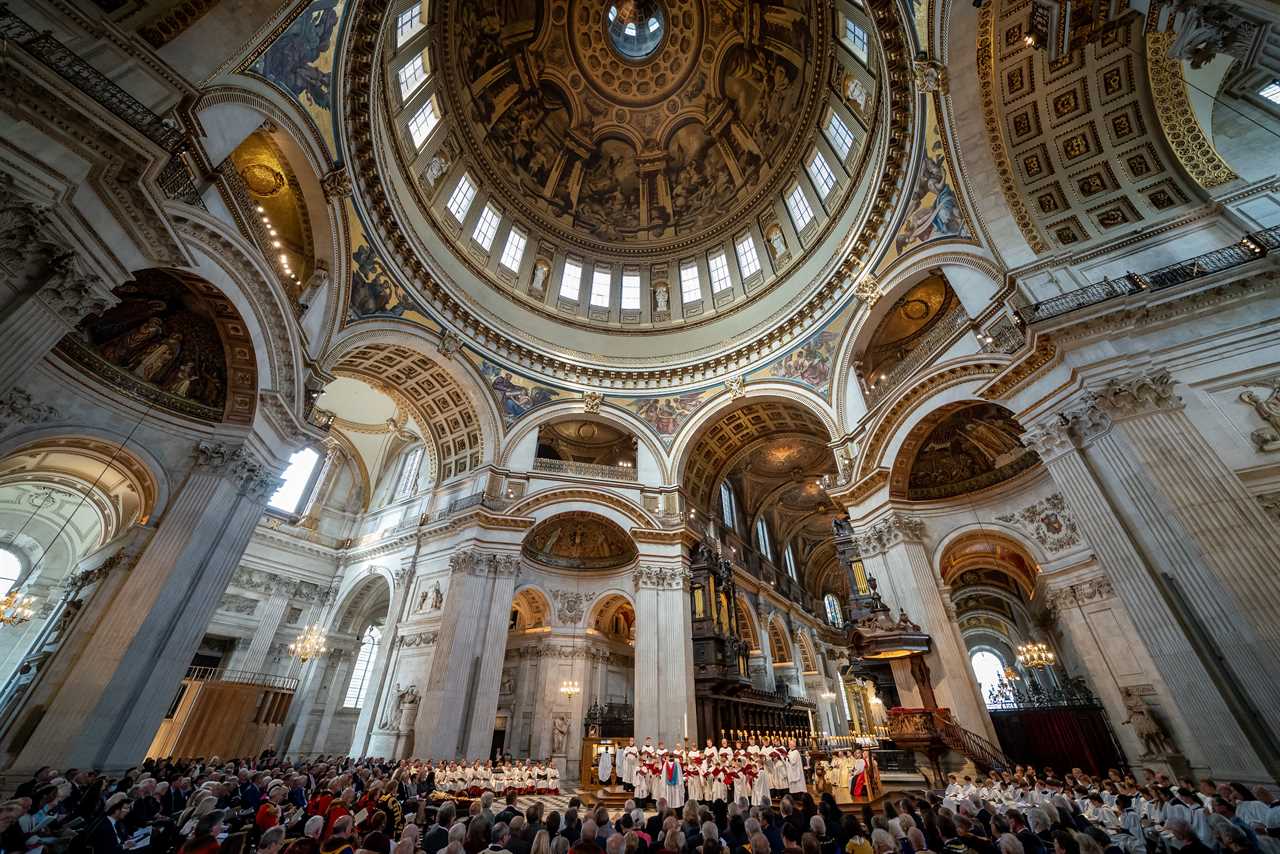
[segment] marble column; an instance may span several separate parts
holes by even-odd
[[[49,764],[59,767],[91,767],[114,773],[139,763],[146,752],[267,502],[280,480],[244,448],[203,441],[196,448],[195,463],[174,496],[149,541],[112,598],[94,597],[76,628],[91,635],[85,647],[92,652],[66,664],[34,693],[5,739],[15,773]]]
[[[328,739],[334,719],[352,676],[356,655],[355,651],[339,650],[331,654],[330,680],[324,690],[323,706],[320,720],[313,741],[310,746],[310,751],[321,753],[337,752],[340,748],[329,748]],[[301,719],[299,725],[305,736],[306,719]]]
[[[1277,610],[1276,566],[1280,564],[1275,527],[1188,419],[1168,373],[1155,372],[1110,382],[1029,430],[1025,441],[1039,452],[1094,549],[1173,696],[1165,699],[1181,710],[1174,739],[1195,765],[1211,768],[1214,775],[1255,781],[1280,775],[1280,726],[1271,712],[1280,705],[1280,663],[1276,656]]]
[[[948,708],[961,726],[993,742],[996,737],[953,614],[942,597],[939,578],[933,568],[924,544],[925,525],[920,519],[895,511],[884,518],[859,531],[856,538],[867,572],[879,580],[886,604],[892,609],[902,609],[932,637],[931,650],[924,656],[938,706]],[[895,680],[905,695],[911,696],[913,686],[905,686],[899,677],[906,669],[894,667]]]
[[[689,570],[684,566],[669,567],[642,565],[634,571],[636,622],[635,673],[644,688],[643,693],[637,692],[635,708],[635,735],[640,742],[647,736],[670,744],[682,740],[686,734],[697,743],[698,737],[694,703],[692,632],[689,602]]]
[[[456,552],[450,559],[451,576],[436,649],[418,715],[418,751],[422,756],[480,758],[488,757],[495,720],[510,612],[519,565],[518,555],[466,549]]]
[[[286,582],[278,582],[273,585],[270,596],[261,607],[256,628],[243,655],[239,657],[236,669],[256,673],[262,672],[269,652],[280,626],[290,600],[289,592],[292,585]]]

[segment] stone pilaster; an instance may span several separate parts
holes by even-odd
[[[392,678],[400,648],[398,627],[404,618],[413,574],[411,566],[402,566],[395,573],[387,619],[370,673],[372,691],[368,691],[354,731],[350,754],[354,756],[367,755],[374,729],[381,725],[390,704],[394,703],[395,687]],[[387,755],[390,751],[374,751],[371,755]]]
[[[638,740],[648,737],[670,743],[683,739],[686,732],[696,742],[698,737],[694,701],[691,613],[689,605],[689,570],[684,565],[669,567],[642,565],[633,572],[636,613],[635,671],[639,683],[651,689],[635,698],[635,733]]]
[[[54,762],[60,767],[92,767],[112,771],[136,765],[143,757],[238,562],[266,502],[280,480],[244,448],[202,441],[196,448],[196,461],[152,535],[112,597],[94,596],[76,630],[92,634],[81,647],[92,651],[66,667],[64,679],[50,680],[29,698],[28,709],[43,708],[43,716],[25,719],[30,730],[20,724],[5,734],[6,748],[14,760],[11,767],[16,772]]]
[[[924,544],[925,526],[920,519],[896,511],[856,533],[857,541],[866,568],[883,586],[881,592],[890,608],[902,609],[932,637],[931,650],[925,657],[938,706],[949,708],[962,726],[992,741],[996,738],[953,614],[942,597],[939,579],[933,568]],[[895,680],[899,675],[899,668],[894,668]],[[906,686],[909,695],[914,686]]]
[[[519,565],[518,555],[461,549],[450,558],[451,577],[436,649],[418,715],[416,751],[423,756],[482,758],[488,755],[494,723],[511,606]]]
[[[1280,564],[1273,526],[1189,420],[1166,372],[1156,372],[1113,382],[1027,432],[1026,442],[1038,451],[1088,537],[1172,696],[1163,699],[1180,710],[1173,737],[1194,764],[1208,766],[1215,775],[1254,780],[1275,777],[1280,765],[1276,724],[1269,712],[1280,700],[1280,665],[1275,658],[1275,620],[1259,626],[1276,602],[1275,566]]]
[[[332,675],[324,695],[321,717],[315,735],[314,740],[310,746],[313,752],[330,752],[328,741],[334,718],[350,682],[355,661],[355,655],[347,650],[335,655],[335,660],[331,668]],[[298,726],[305,728],[307,722],[303,718]],[[334,752],[340,749],[335,747]]]
[[[289,586],[284,582],[278,582],[273,585],[271,594],[261,608],[255,631],[238,663],[238,669],[251,672],[262,672],[268,655],[289,603]]]

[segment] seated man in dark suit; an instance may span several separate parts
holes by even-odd
[[[88,847],[97,854],[117,854],[124,851],[123,842],[127,837],[123,822],[130,809],[130,803],[125,793],[115,793],[106,802],[105,812],[88,830]]]

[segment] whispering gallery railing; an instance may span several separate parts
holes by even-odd
[[[195,206],[204,207],[181,155],[187,145],[181,130],[158,115],[64,45],[48,31],[40,32],[0,3],[0,39],[17,44],[29,55],[170,154],[170,159],[158,177],[158,183],[168,197]]]
[[[638,479],[635,468],[628,466],[620,466],[560,460],[536,457],[533,464],[533,470],[538,471],[562,474],[569,474],[593,478],[634,481]]]
[[[1017,309],[1019,317],[1026,325],[1061,316],[1070,312],[1115,298],[1147,291],[1157,291],[1241,266],[1280,249],[1280,225],[1251,233],[1236,243],[1141,274],[1130,273],[1115,279],[1109,278]]]

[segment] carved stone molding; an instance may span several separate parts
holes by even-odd
[[[439,631],[426,631],[418,633],[406,635],[400,635],[397,639],[397,643],[402,647],[410,648],[434,646],[438,642]]]
[[[353,190],[351,175],[346,166],[339,166],[321,177],[321,187],[326,199],[332,201],[339,201],[351,197]]]
[[[584,592],[553,589],[549,592],[557,605],[557,617],[561,623],[573,625],[578,623],[585,617],[587,608],[595,599],[597,594],[593,592]]]
[[[1048,595],[1048,605],[1055,610],[1081,606],[1096,601],[1106,600],[1115,597],[1115,592],[1112,582],[1106,576],[1098,576],[1066,587],[1050,591]]]
[[[1173,392],[1174,381],[1167,370],[1160,369],[1152,372],[1135,374],[1125,378],[1109,380],[1101,389],[1088,392],[1074,405],[1033,425],[1022,437],[1025,445],[1034,450],[1047,462],[1064,452],[1078,447],[1082,448],[1109,431],[1115,422],[1159,412],[1179,411],[1183,406],[1181,398]]]
[[[585,391],[582,398],[584,414],[599,414],[604,397],[600,392],[592,390]]]
[[[886,551],[893,546],[903,542],[923,540],[925,533],[925,523],[918,518],[895,511],[885,518],[854,534],[854,541],[863,557]]]
[[[555,658],[567,660],[585,660],[606,663],[625,663],[631,661],[631,657],[618,653],[606,648],[592,644],[569,645],[548,643],[521,647],[512,651],[517,656],[523,658]]]
[[[517,577],[519,570],[519,557],[513,554],[483,552],[472,549],[457,550],[450,558],[449,565],[451,573],[472,575],[480,577]]]
[[[55,407],[34,401],[30,394],[22,388],[16,387],[0,398],[0,433],[15,424],[34,424],[45,423],[61,419],[62,415]]]
[[[659,589],[687,589],[691,578],[689,570],[683,567],[672,568],[649,566],[639,566],[633,572],[633,581],[636,591],[644,588]]]
[[[923,59],[918,59],[912,62],[913,79],[918,89],[923,93],[947,92],[948,84],[945,65],[937,60]]]
[[[1151,372],[1135,374],[1125,378],[1109,380],[1104,387],[1090,396],[1091,402],[1115,421],[1149,414],[1154,412],[1179,410],[1183,406],[1181,397],[1174,393],[1174,381],[1167,370],[1159,369]]]
[[[1064,551],[1080,543],[1079,529],[1067,509],[1064,497],[1058,492],[1046,498],[1033,503],[1014,513],[997,516],[997,520],[1017,527],[1028,533],[1049,553]]]
[[[109,293],[107,288],[98,275],[79,273],[74,256],[69,253],[57,257],[50,263],[45,281],[39,288],[38,295],[40,300],[70,325],[74,325],[90,313],[102,313],[120,300]]]

